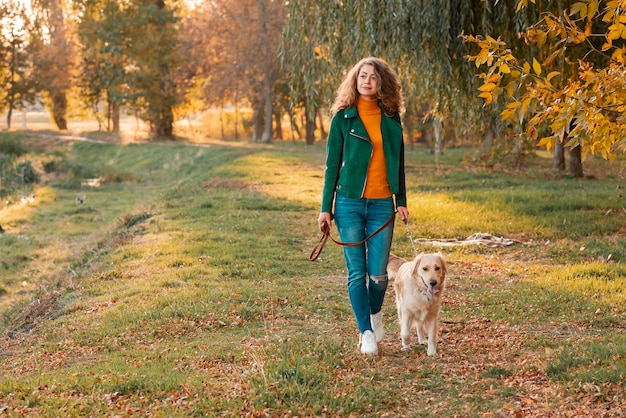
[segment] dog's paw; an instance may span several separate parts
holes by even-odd
[[[436,350],[430,350],[430,348],[427,352],[427,355],[433,357],[438,357],[438,354]]]
[[[411,349],[410,345],[403,345],[402,347],[402,351],[405,352],[409,351]]]

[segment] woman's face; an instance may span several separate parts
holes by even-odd
[[[361,68],[358,74],[357,79],[357,90],[360,95],[364,98],[368,100],[372,100],[376,99],[379,88],[379,81],[377,76],[375,73],[373,64],[364,64]]]

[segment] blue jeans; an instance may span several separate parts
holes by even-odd
[[[376,314],[381,310],[388,283],[387,266],[393,235],[393,220],[385,229],[369,239],[366,243],[354,247],[344,246],[343,250],[348,274],[348,291],[351,304],[360,333],[371,329],[370,314]],[[395,212],[393,198],[373,199],[353,199],[337,194],[335,203],[334,218],[342,242],[359,242],[382,226]]]

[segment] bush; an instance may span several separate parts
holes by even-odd
[[[12,138],[0,138],[0,154],[7,154],[16,157],[20,156],[26,153],[25,149],[20,142]]]

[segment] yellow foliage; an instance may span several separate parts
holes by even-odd
[[[592,0],[587,6],[587,13],[588,21],[591,21],[592,18],[594,18],[599,8],[599,1],[597,0]]]
[[[549,81],[556,76],[560,74],[560,72],[558,71],[552,71],[547,75],[546,80]]]
[[[501,78],[500,74],[494,73],[488,77],[487,82],[492,83],[497,83],[499,82]]]
[[[547,136],[540,139],[536,145],[540,147],[545,146],[547,151],[550,151],[553,147],[554,149],[555,140],[554,136]]]
[[[575,15],[579,13],[581,18],[585,18],[587,14],[587,4],[586,4],[582,2],[576,2],[571,6],[569,14],[571,16]]]
[[[516,83],[512,82],[511,82],[507,85],[506,92],[509,97],[514,97],[515,91],[517,90],[517,86]],[[516,103],[515,101],[514,103]]]
[[[541,68],[541,64],[535,59],[537,58],[533,58],[533,68],[534,72],[538,75],[541,75],[542,70]]]
[[[482,92],[489,92],[495,89],[496,88],[496,84],[488,82],[479,87],[479,90]]]
[[[485,101],[484,105],[488,105],[492,103],[493,99],[493,97],[491,93],[486,91],[480,93],[479,96],[480,97],[485,99]]]
[[[626,47],[613,45],[614,39],[626,39],[626,0],[605,2],[600,13],[600,0],[580,0],[573,3],[567,12],[559,16],[547,14],[523,35],[526,41],[538,47],[540,51],[530,62],[519,62],[503,42],[490,37],[465,37],[465,41],[474,42],[480,49],[478,55],[466,57],[474,61],[477,67],[485,65],[489,68],[481,76],[483,84],[479,86],[479,97],[485,99],[485,106],[497,100],[500,90],[504,90],[505,109],[500,114],[502,120],[514,122],[524,126],[527,137],[543,146],[552,147],[558,139],[567,138],[570,145],[581,145],[583,153],[597,154],[608,159],[614,158],[616,152],[626,153],[626,125],[620,121],[626,120]],[[594,21],[602,19],[610,25],[603,35],[606,40],[601,48],[613,59],[603,67],[597,67],[586,61],[587,54],[582,58],[569,56],[571,44],[582,44],[590,38],[600,35],[592,31]],[[561,66],[573,63],[574,74],[571,78],[558,80],[563,74]],[[550,133],[538,139],[540,127],[549,127]],[[518,10],[529,5],[529,0],[518,0],[517,5]],[[538,60],[543,56],[543,63]]]
[[[501,112],[501,117],[503,121],[505,121],[512,120],[516,113],[515,109],[505,109],[505,110]]]

